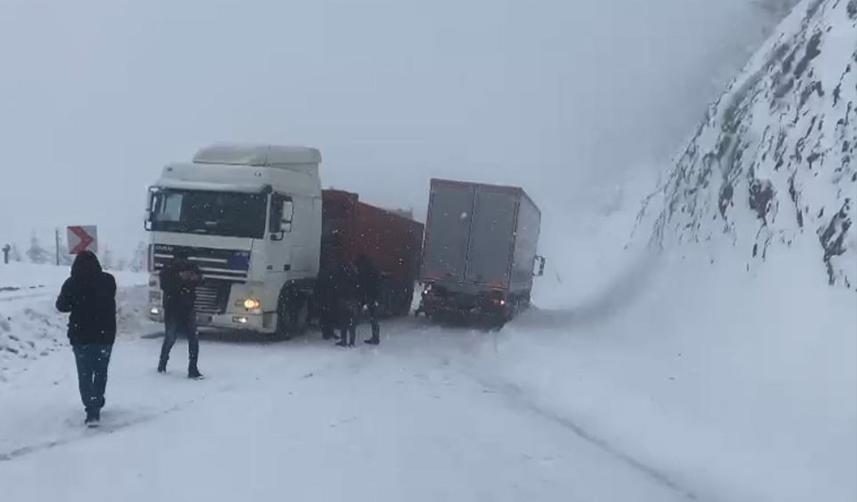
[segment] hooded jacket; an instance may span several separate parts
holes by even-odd
[[[70,313],[68,327],[68,337],[73,346],[89,344],[114,344],[116,332],[116,304],[115,300],[116,284],[113,276],[103,271],[99,262],[94,253],[86,251],[77,255],[71,269],[71,275],[64,283],[56,303],[57,310],[64,313]]]
[[[201,273],[198,267],[189,261],[185,254],[177,252],[173,261],[160,272],[160,283],[164,296],[163,303],[166,316],[177,316],[182,318],[193,314],[196,297],[196,288],[201,282]],[[181,276],[185,273],[189,273],[192,279],[186,279]]]

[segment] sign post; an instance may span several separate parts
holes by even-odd
[[[75,255],[85,251],[97,252],[97,227],[93,225],[91,226],[71,226],[67,227],[67,237],[69,253]]]

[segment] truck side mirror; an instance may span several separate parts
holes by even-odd
[[[155,187],[150,187],[147,194],[146,208],[144,218],[144,228],[146,231],[150,231],[152,227],[153,213],[155,209],[155,199],[159,190]]]
[[[280,226],[280,230],[283,232],[291,232],[292,226],[292,221],[294,213],[294,206],[293,201],[289,200],[284,200],[282,204],[282,214]]]
[[[536,256],[534,265],[538,264],[538,268],[534,272],[534,276],[539,277],[543,277],[546,263],[545,257],[541,256]]]
[[[282,240],[287,232],[291,232],[292,228],[292,221],[294,209],[294,205],[292,200],[280,195],[275,194],[272,200],[269,232],[271,233],[271,239],[277,241]]]

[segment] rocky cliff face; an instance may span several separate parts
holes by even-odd
[[[704,121],[655,194],[648,197],[640,214],[640,225],[653,225],[652,242],[656,246],[691,245],[727,238],[742,253],[747,253],[748,264],[763,262],[772,246],[792,246],[799,240],[808,239],[826,267],[828,283],[857,291],[857,229],[852,228],[857,216],[857,26],[857,0],[803,0],[783,22],[768,42],[755,54],[743,72],[710,109]]]

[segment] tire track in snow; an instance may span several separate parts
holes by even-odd
[[[518,407],[523,408],[533,414],[555,423],[572,432],[576,436],[599,449],[649,478],[658,484],[678,494],[687,500],[696,501],[701,499],[691,490],[672,479],[669,475],[626,452],[600,437],[589,431],[571,418],[544,408],[533,402],[519,386],[509,382],[490,381],[467,370],[461,371],[487,389],[493,391]]]
[[[0,452],[0,463],[12,461],[31,454],[74,443],[104,434],[111,434],[141,424],[146,423],[185,409],[197,402],[202,401],[221,394],[235,390],[235,385],[226,385],[212,392],[190,399],[185,400],[170,407],[153,412],[138,415],[113,424],[105,423],[96,428],[89,429],[82,426],[78,433],[59,438],[20,447],[4,452]]]
[[[124,430],[137,425],[149,422],[185,409],[198,402],[206,400],[219,395],[239,389],[236,384],[227,384],[213,391],[195,398],[186,400],[167,408],[157,411],[139,415],[114,424],[103,424],[94,429],[81,428],[78,433],[63,437],[20,447],[4,452],[0,452],[0,463],[13,461],[32,454],[75,443],[104,434],[110,434]],[[294,378],[294,383],[300,383],[328,370],[334,363],[303,372]]]
[[[102,425],[97,428],[91,429],[82,428],[79,433],[72,435],[48,441],[20,447],[6,452],[0,452],[0,462],[9,462],[25,456],[31,454],[61,446],[74,443],[103,434],[111,434],[141,423],[145,423],[180,410],[198,400],[193,399],[163,410],[138,416],[115,424],[106,425]]]

